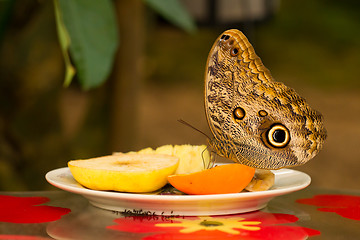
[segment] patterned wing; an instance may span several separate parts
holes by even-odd
[[[303,164],[316,155],[321,148],[326,137],[326,133],[321,114],[311,109],[304,100],[295,91],[281,83],[274,81],[268,69],[264,66],[245,36],[239,30],[227,30],[215,42],[208,56],[205,77],[205,110],[209,126],[214,137],[209,143],[213,150],[220,155],[250,166],[258,168],[275,169]]]

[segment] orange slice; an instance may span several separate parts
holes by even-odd
[[[168,180],[171,185],[177,189],[185,193],[190,194],[198,195],[215,194],[238,193],[242,191],[251,181],[255,173],[255,169],[241,164],[227,164],[214,167],[209,169],[194,173],[186,174],[180,174],[172,175],[168,176]]]

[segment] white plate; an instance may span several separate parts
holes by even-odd
[[[302,172],[288,169],[275,170],[275,184],[270,190],[259,192],[245,192],[230,194],[198,195],[156,195],[102,191],[92,190],[85,188],[76,182],[68,168],[61,168],[47,172],[46,178],[49,183],[63,190],[82,195],[89,200],[91,204],[97,207],[109,210],[124,212],[126,211],[147,213],[161,215],[180,215],[189,216],[212,215],[220,215],[240,213],[254,211],[265,207],[270,200],[274,197],[303,189],[309,185],[311,181],[310,176]]]

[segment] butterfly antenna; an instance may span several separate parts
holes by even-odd
[[[187,122],[181,119],[180,119],[177,121],[195,130],[199,132],[205,136],[209,139],[210,139],[209,136],[197,128],[193,126]]]

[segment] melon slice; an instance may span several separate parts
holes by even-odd
[[[179,157],[179,164],[175,174],[185,174],[197,172],[204,170],[208,168],[210,164],[210,154],[208,150],[206,145],[196,145],[185,144],[181,145],[164,145],[159,147],[155,149],[150,148],[150,147],[142,149],[137,152],[136,153],[157,154],[164,154]],[[135,153],[135,152],[129,152],[129,154]],[[121,153],[113,153],[116,154],[123,154]]]
[[[118,154],[83,160],[74,160],[68,162],[68,166],[75,180],[82,185],[90,189],[97,190],[111,190],[123,192],[132,192],[136,193],[145,192],[151,192],[159,189],[167,183],[167,176],[174,174],[178,166],[179,161],[178,157],[160,154],[144,154],[132,153],[130,154]]]

